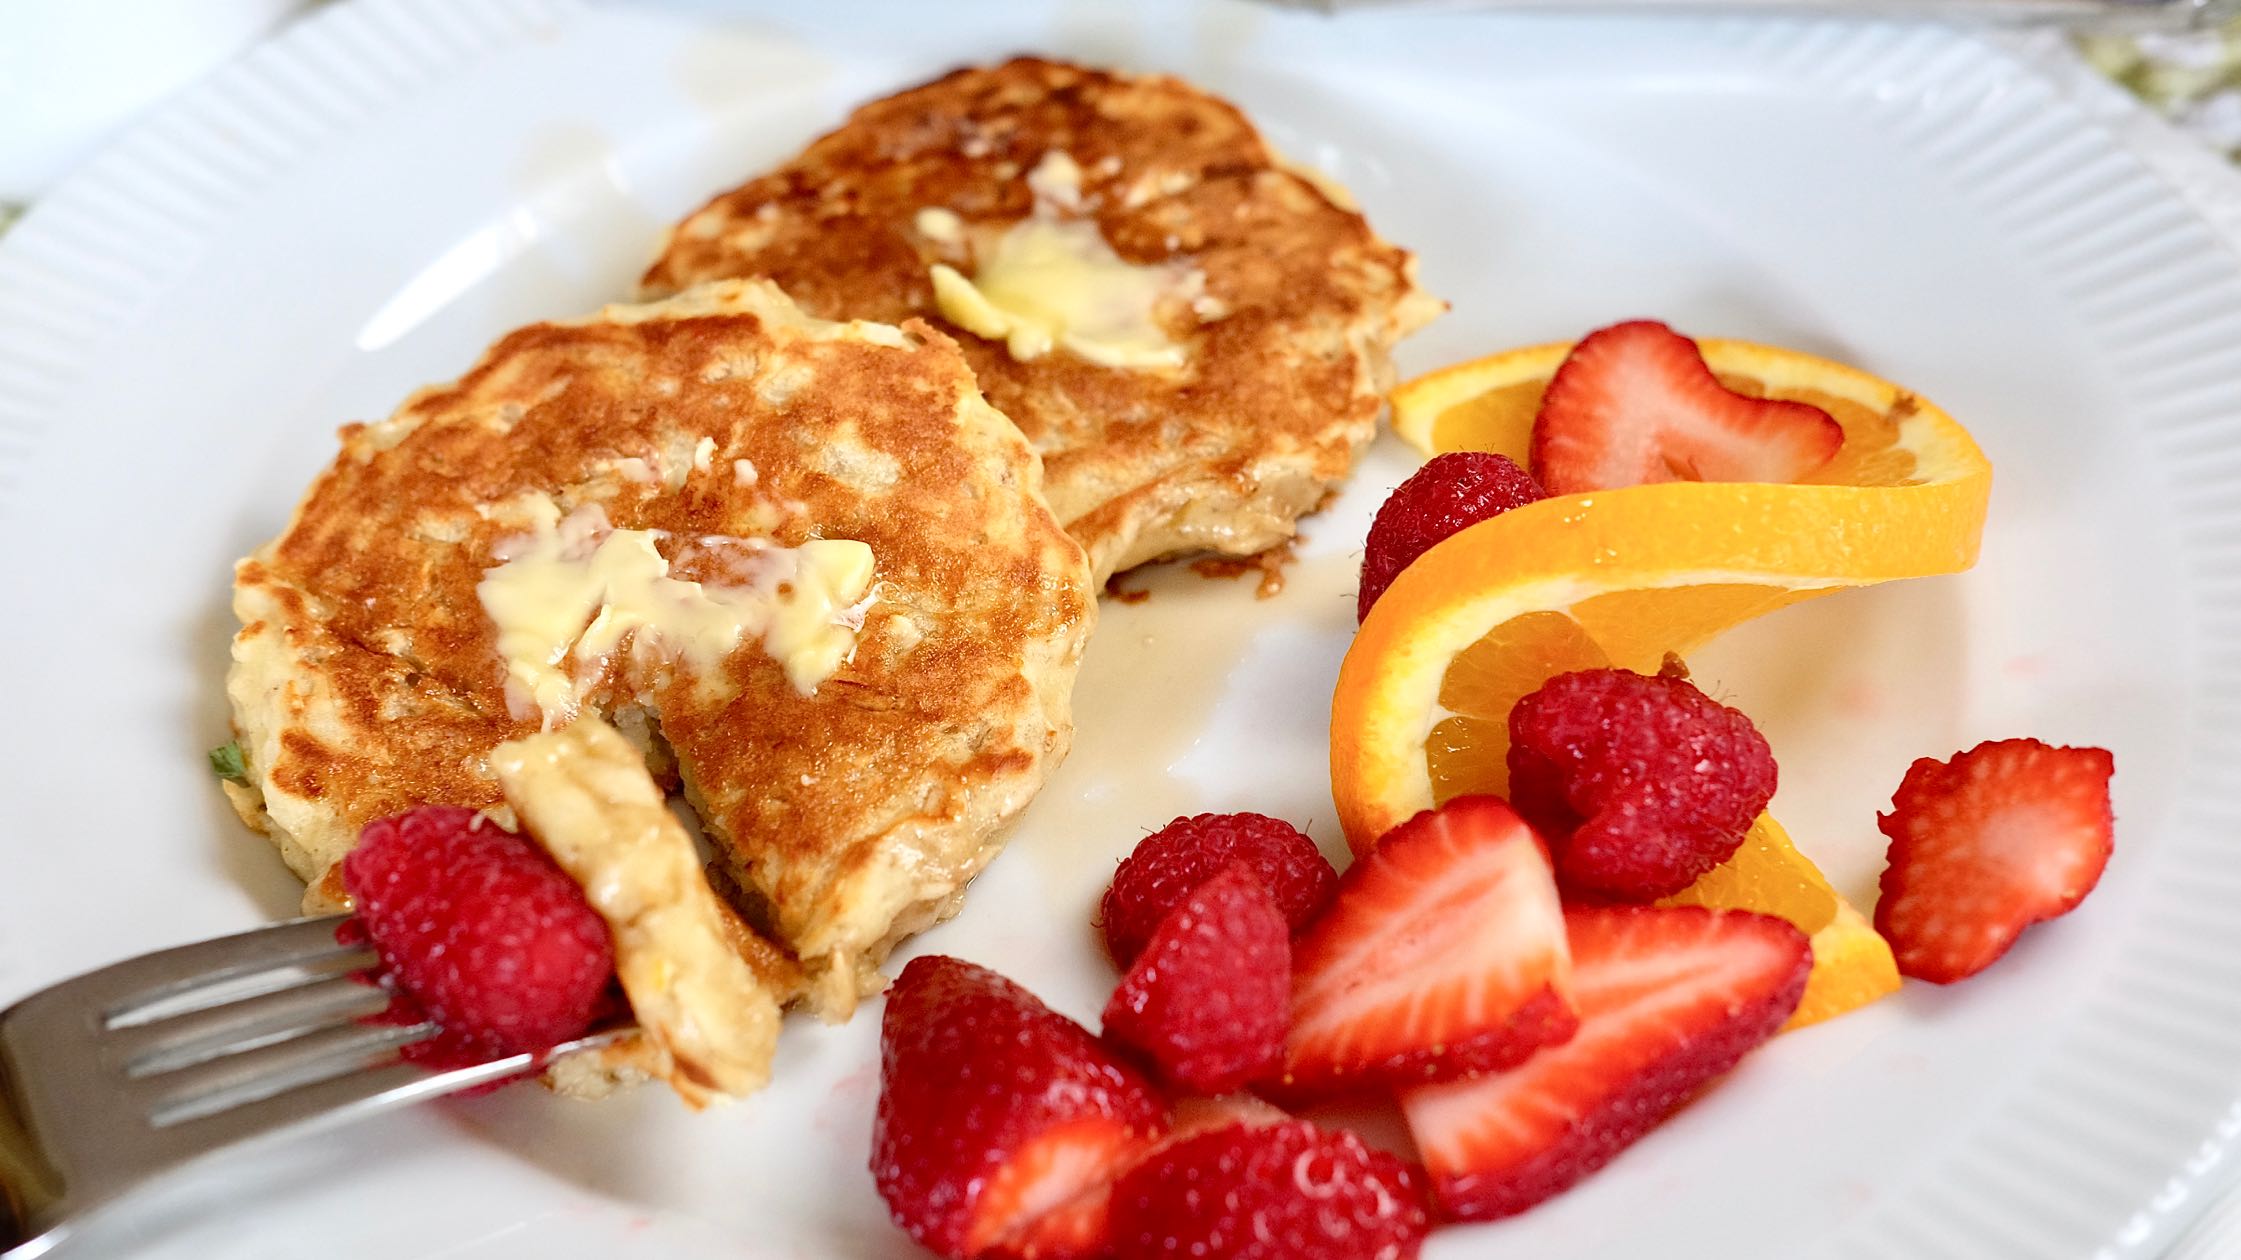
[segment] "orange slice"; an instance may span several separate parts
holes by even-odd
[[[1667,652],[1684,654],[1732,625],[1803,600],[1897,578],[1959,572],[1975,561],[1991,479],[1990,465],[1966,430],[1939,408],[1888,382],[1816,356],[1743,342],[1699,341],[1710,366],[1732,389],[1821,405],[1845,428],[1845,443],[1834,460],[1803,484],[1673,482],[1557,497],[1505,513],[1443,541],[1400,574],[1363,623],[1340,671],[1330,728],[1333,788],[1342,827],[1357,851],[1418,810],[1470,791],[1506,794],[1507,714],[1516,701],[1555,673],[1607,664],[1652,673]],[[1403,385],[1392,397],[1395,431],[1425,451],[1490,449],[1524,462],[1539,394],[1570,346],[1529,347],[1462,364]],[[1768,819],[1750,844],[1694,894],[1706,904],[1772,908],[1818,936],[1844,927],[1848,908],[1830,892],[1830,909],[1816,928],[1803,887],[1828,885]],[[1874,949],[1847,930],[1829,940],[1852,957]],[[1834,986],[1823,992],[1864,993],[1875,985]]]

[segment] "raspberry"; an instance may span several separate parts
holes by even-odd
[[[1648,901],[1677,893],[1732,855],[1776,788],[1776,767],[1767,743],[1744,714],[1716,703],[1684,679],[1603,669],[1558,675],[1518,703],[1510,714],[1511,747],[1508,754],[1513,804],[1552,845],[1558,879],[1568,889],[1629,901]]]
[[[615,967],[609,930],[577,885],[532,843],[460,807],[424,806],[369,824],[343,863],[343,880],[391,983],[445,1030],[422,1058],[465,1063],[540,1050],[584,1033],[601,1011]]]
[[[1417,1255],[1430,1225],[1421,1173],[1395,1156],[1368,1148],[1354,1135],[1295,1121],[1260,1127],[1242,1124],[1210,1131],[1172,1145],[1123,1175],[1114,1187],[1111,1218],[1116,1225],[1113,1252],[1121,1260],[1190,1256],[1210,1260],[1359,1260],[1370,1257],[1408,1258]]]
[[[1242,865],[1233,865],[1195,889],[1162,923],[1131,966],[1103,1013],[1107,1037],[1145,1052],[1169,1082],[1206,1096],[1231,1091],[1275,1070],[1282,1060],[1291,996],[1289,939],[1286,919],[1266,891]]]
[[[1124,968],[1131,964],[1164,918],[1197,887],[1234,863],[1241,863],[1274,899],[1295,937],[1328,904],[1338,885],[1336,873],[1311,840],[1288,823],[1258,813],[1235,813],[1179,817],[1144,839],[1117,870],[1102,905],[1102,929],[1113,960]]]
[[[1527,472],[1506,456],[1482,452],[1452,452],[1435,456],[1392,491],[1378,511],[1368,533],[1358,595],[1358,620],[1366,617],[1372,606],[1403,569],[1433,546],[1466,527],[1547,496]]]

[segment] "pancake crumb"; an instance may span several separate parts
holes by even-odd
[[[1108,578],[1104,587],[1104,595],[1123,604],[1133,605],[1145,603],[1151,598],[1152,592],[1147,588],[1132,588],[1123,586],[1123,581],[1139,570],[1130,570],[1122,573],[1117,573]]]
[[[1215,555],[1204,556],[1190,562],[1191,571],[1204,578],[1234,580],[1250,573],[1260,573],[1255,598],[1265,600],[1280,594],[1285,586],[1285,567],[1295,559],[1295,544],[1305,540],[1305,535],[1297,535],[1292,539],[1248,556],[1238,557]]]

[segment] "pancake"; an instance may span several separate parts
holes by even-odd
[[[956,336],[989,399],[1022,429],[1044,457],[1046,494],[1098,577],[1167,555],[1204,551],[1245,556],[1282,544],[1349,472],[1392,382],[1391,345],[1443,309],[1414,285],[1412,256],[1378,238],[1342,190],[1288,167],[1236,108],[1171,76],[1134,77],[1025,57],[992,68],[962,70],[865,106],[790,162],[716,198],[679,224],[643,281],[653,295],[720,277],[769,276],[815,316],[927,321]],[[1123,288],[1158,289],[1138,316],[1173,354],[1099,353],[1116,342],[1020,346],[1000,319],[976,318],[959,280],[1032,265],[1037,245],[1051,285],[1075,289],[1045,301],[1090,319]],[[1086,244],[1065,236],[1069,224],[1095,225]],[[946,295],[937,294],[936,267],[952,271]]]
[[[954,343],[927,325],[835,324],[808,318],[765,282],[729,282],[509,334],[458,382],[420,391],[386,421],[343,428],[341,454],[315,482],[283,534],[237,565],[230,700],[249,779],[235,803],[311,886],[306,905],[331,908],[341,896],[334,868],[366,821],[427,801],[503,810],[489,754],[499,743],[600,713],[636,738],[656,773],[682,781],[746,917],[800,960],[815,1009],[837,1019],[880,983],[875,966],[896,940],[947,915],[1070,743],[1070,685],[1096,610],[1085,558],[1044,504],[1036,454],[981,394]]]
[[[591,1068],[621,1060],[665,1080],[696,1109],[713,1100],[744,1095],[767,1083],[777,1041],[784,977],[767,976],[734,943],[741,931],[708,884],[695,844],[672,812],[637,748],[598,717],[580,717],[562,729],[500,744],[490,757],[506,799],[523,829],[578,883],[611,930],[617,975],[637,1023],[636,1041],[597,1055]],[[556,1074],[556,1087],[582,1092],[577,1070]]]

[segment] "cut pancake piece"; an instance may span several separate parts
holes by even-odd
[[[943,321],[958,339],[987,395],[1042,451],[1052,508],[1088,552],[1096,578],[1163,556],[1204,550],[1245,556],[1283,543],[1343,478],[1372,432],[1391,376],[1390,347],[1443,309],[1415,286],[1413,257],[1380,239],[1344,195],[1289,168],[1235,107],[1171,76],[1129,76],[1026,57],[991,68],[965,70],[866,105],[792,161],[719,197],[680,224],[644,282],[657,295],[717,277],[767,275],[814,314],[830,318]]]
[[[736,946],[728,911],[712,892],[692,838],[673,814],[639,751],[605,722],[587,716],[560,730],[500,744],[491,755],[492,766],[521,827],[577,882],[611,930],[618,976],[656,1069],[689,1103],[699,1106],[718,1096],[745,1096],[767,1083],[779,1028],[779,997]]]
[[[880,983],[875,966],[895,939],[944,917],[1070,744],[1070,687],[1096,608],[1084,557],[1042,502],[1037,455],[983,398],[952,341],[925,325],[836,324],[808,318],[767,282],[729,282],[571,322],[532,325],[506,336],[459,382],[421,391],[385,422],[344,428],[342,453],[314,484],[285,533],[237,566],[231,701],[251,787],[236,802],[312,886],[309,905],[333,904],[327,872],[369,820],[424,802],[497,807],[491,749],[584,712],[610,715],[683,779],[749,920],[789,948],[809,973],[815,1009],[837,1019]]]

